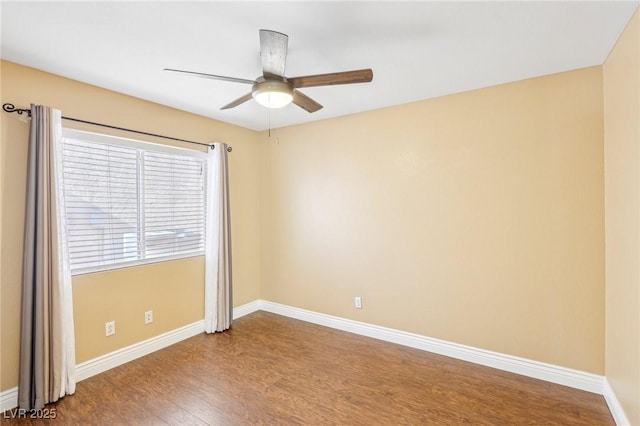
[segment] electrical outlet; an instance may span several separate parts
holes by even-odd
[[[149,324],[153,322],[153,311],[146,311],[144,315],[144,320],[145,324]]]
[[[360,296],[356,296],[354,300],[354,304],[356,309],[362,309],[362,301]]]
[[[105,324],[105,334],[106,336],[110,336],[115,334],[115,321],[111,321],[106,323]]]

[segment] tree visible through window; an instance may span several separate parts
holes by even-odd
[[[63,157],[65,219],[68,227],[70,260],[72,272],[107,269],[135,264],[204,254],[207,162],[205,153],[144,143],[125,139],[65,130]]]

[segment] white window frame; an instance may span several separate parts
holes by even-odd
[[[63,128],[63,138],[78,139],[83,141],[104,144],[121,146],[149,151],[161,152],[189,156],[202,159],[206,165],[209,153],[196,150],[183,148],[126,138],[67,128]],[[203,256],[205,255],[204,246],[202,251],[142,259],[118,262],[113,264],[87,267],[83,268],[72,269],[71,275],[80,275],[150,264]],[[208,206],[207,199],[207,175],[203,177],[204,188],[203,189],[205,208],[205,219]],[[204,235],[206,235],[206,228],[208,225],[205,220],[205,224]],[[61,212],[64,218],[67,212]],[[208,169],[206,173],[212,173]],[[140,204],[139,198],[137,203]]]

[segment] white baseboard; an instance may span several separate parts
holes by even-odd
[[[78,382],[98,374],[171,345],[204,332],[204,319],[191,324],[151,338],[76,365],[75,380]],[[0,392],[0,412],[16,408],[18,403],[18,388],[16,387]],[[260,309],[260,299],[235,308],[232,316],[236,319]]]
[[[631,424],[626,415],[618,399],[610,385],[608,381],[605,376],[604,380],[603,395],[615,422],[619,426],[630,426]]]
[[[0,393],[0,413],[10,409],[16,408],[18,404],[18,386],[7,390]]]
[[[204,321],[200,320],[191,324],[131,345],[76,365],[75,380],[78,382],[116,367],[181,341],[198,334],[204,332]]]
[[[513,356],[467,346],[424,336],[315,312],[263,300],[259,304],[261,310],[369,337],[427,351],[494,368],[598,394],[603,394],[603,376]]]
[[[258,299],[238,307],[234,308],[233,313],[233,318],[236,319],[254,312],[260,310],[261,303],[262,301]]]
[[[149,339],[82,363],[76,366],[76,381],[80,381],[113,368],[171,345],[204,332],[204,319]],[[257,310],[260,304],[258,300],[232,309],[234,320]]]

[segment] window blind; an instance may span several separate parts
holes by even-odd
[[[101,142],[65,135],[63,157],[65,216],[69,238],[68,242],[72,273],[106,269],[140,263],[204,254],[207,159],[185,153],[147,148],[142,143],[128,145],[117,138],[113,138],[114,143],[105,143],[110,137],[101,136]]]

